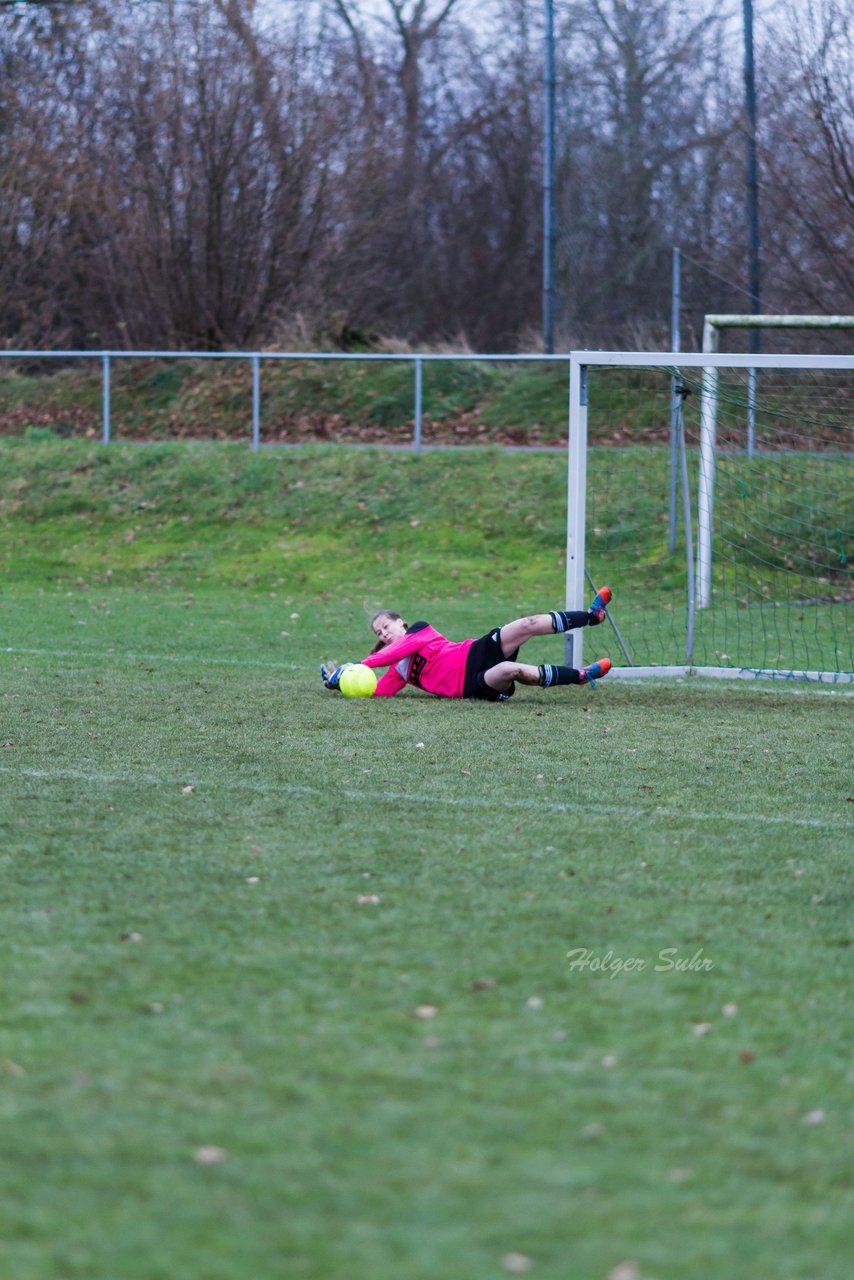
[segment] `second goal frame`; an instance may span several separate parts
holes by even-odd
[[[570,352],[566,556],[566,608],[572,610],[584,609],[589,587],[585,574],[587,561],[586,546],[589,373],[592,368],[659,370],[664,375],[678,374],[682,370],[700,370],[704,385],[713,386],[720,369],[795,371],[800,370],[854,372],[854,355],[767,355],[755,353],[715,353],[588,351]],[[715,419],[708,406],[701,425],[700,472],[698,479],[698,537],[697,564],[711,590],[711,539],[715,445]],[[583,666],[583,630],[565,636],[565,660],[570,666]],[[709,599],[701,600],[698,582],[698,603],[702,607]]]

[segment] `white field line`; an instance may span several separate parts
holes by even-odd
[[[155,653],[121,650],[94,651],[90,650],[60,650],[6,646],[0,649],[0,653],[28,656],[40,656],[101,662],[113,659],[120,659],[178,663],[182,662],[203,665],[228,665],[274,669],[290,669],[295,670],[308,669],[308,665],[289,662],[266,661],[258,659],[200,655]]]
[[[656,818],[686,821],[703,825],[725,822],[759,826],[815,828],[839,831],[847,827],[847,821],[752,813],[685,811],[667,808],[601,804],[578,801],[552,801],[506,797],[452,797],[392,790],[385,791],[353,790],[336,787],[332,797],[371,803],[385,802],[467,809],[501,809],[542,813],[591,813],[619,818]],[[0,766],[0,774],[35,781],[73,781],[99,786],[122,786],[145,785],[172,791],[191,784],[195,789],[215,791],[241,790],[264,795],[302,795],[330,800],[330,788],[301,784],[268,784],[236,780],[216,784],[195,778],[191,774],[181,779],[160,777],[148,774],[110,774],[68,769],[18,769]]]

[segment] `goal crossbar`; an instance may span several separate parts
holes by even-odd
[[[849,330],[854,329],[854,316],[841,315],[829,316],[806,315],[732,314],[707,314],[704,319],[702,350],[705,354],[717,352],[720,329],[772,329]]]

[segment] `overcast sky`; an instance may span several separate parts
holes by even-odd
[[[820,11],[823,0],[753,0],[755,43],[759,54],[763,44],[776,33],[791,26],[794,14],[804,15],[811,7]],[[452,13],[475,31],[481,30],[487,39],[494,30],[499,0],[458,0]],[[694,0],[686,6],[695,20],[704,7],[728,13],[735,48],[740,53],[743,30],[743,0]],[[332,10],[331,0],[258,0],[259,11],[268,13],[274,23],[277,18],[293,16],[295,12],[321,14],[324,6]],[[388,29],[392,19],[389,0],[348,0],[350,10],[378,33],[384,28]],[[552,0],[557,25],[570,7],[570,0]],[[427,12],[432,15],[440,11],[445,0],[427,0]],[[546,0],[532,0],[531,13],[545,15]],[[418,0],[404,0],[404,15],[410,16]],[[679,0],[673,0],[675,10]]]

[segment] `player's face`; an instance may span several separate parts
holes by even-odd
[[[382,615],[374,621],[373,626],[374,633],[385,647],[394,641],[403,637],[407,633],[404,621],[399,618],[392,619],[386,615]]]

